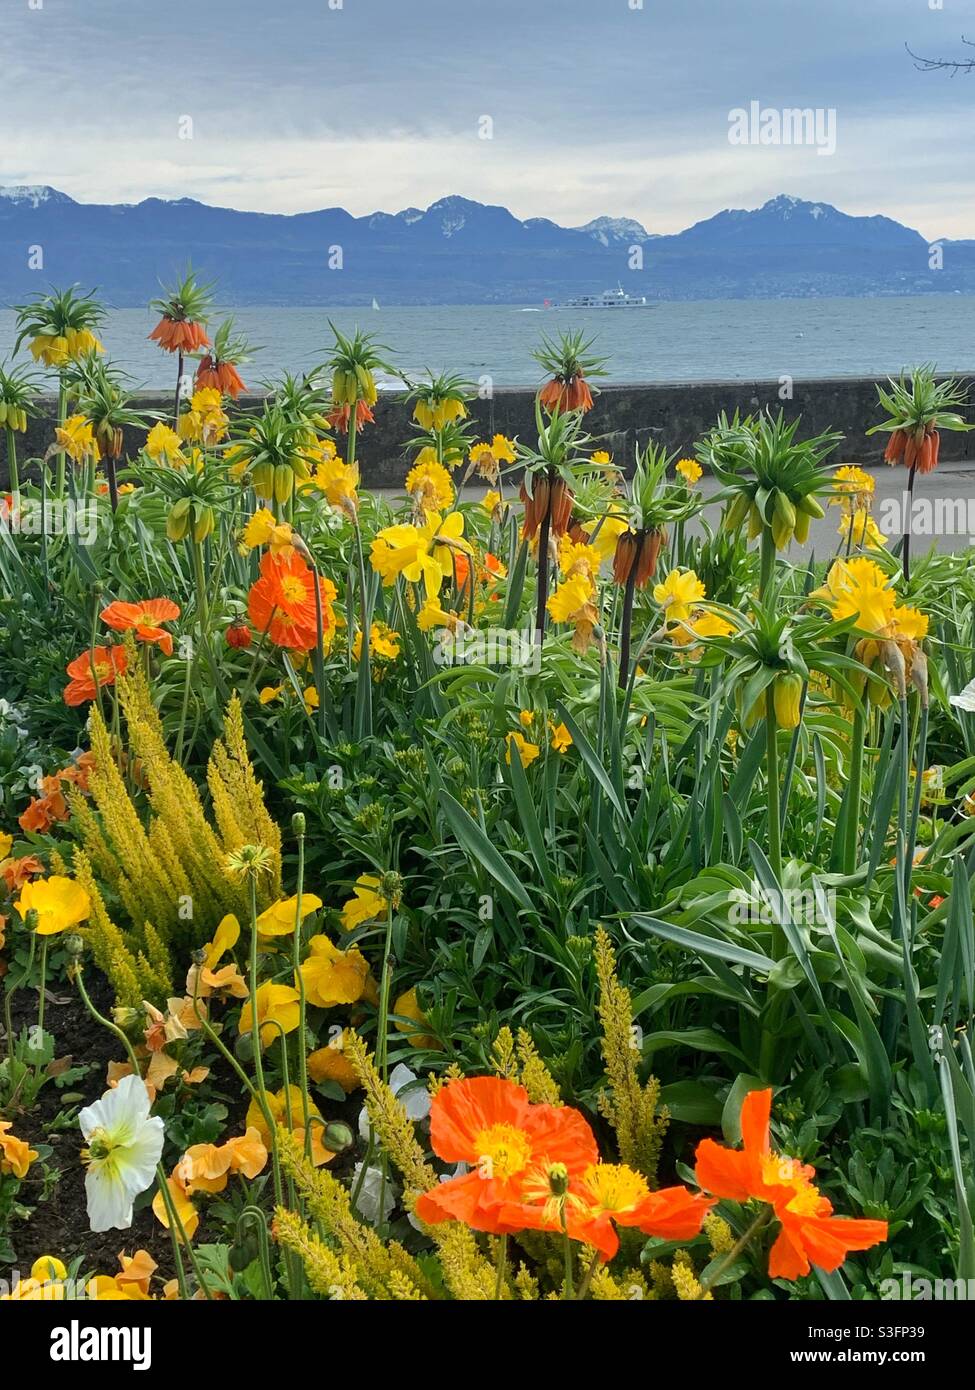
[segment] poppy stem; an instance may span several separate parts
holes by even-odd
[[[773,1211],[771,1206],[766,1205],[763,1210],[710,1274],[701,1278],[700,1285],[703,1293],[707,1293],[716,1283],[722,1274],[728,1269],[747,1247],[752,1240],[771,1220]]]
[[[576,1296],[576,1301],[583,1301],[588,1297],[593,1277],[599,1263],[601,1257],[599,1251],[593,1251],[592,1257],[585,1271],[584,1276]]]
[[[39,1034],[43,1036],[43,1030],[45,1014],[45,1004],[48,943],[45,936],[41,945],[40,971],[37,1026]],[[41,1036],[41,1046],[44,1040]]]
[[[499,1301],[503,1300],[506,1281],[507,1269],[508,1239],[507,1234],[502,1234],[499,1239],[497,1262],[496,1267],[495,1300]]]
[[[305,867],[305,846],[304,817],[302,817],[297,834],[298,857],[296,895],[296,918],[293,936],[293,965],[295,982],[299,995],[299,1020],[298,1039],[299,1075],[302,1101],[305,1159],[311,1161],[311,1132],[308,1090],[306,1028],[306,1011],[307,1007],[305,983],[301,970],[302,922],[302,903]],[[287,1045],[282,1038],[282,1050]]]

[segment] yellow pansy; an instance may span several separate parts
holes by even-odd
[[[262,1048],[269,1046],[282,1032],[286,1034],[298,1028],[300,1020],[299,993],[293,987],[267,982],[256,991],[257,1015]],[[243,1003],[238,1026],[239,1034],[250,1034],[252,1026],[251,1003],[249,999]]]
[[[388,907],[387,902],[378,891],[380,884],[379,876],[364,873],[358,879],[354,887],[354,896],[343,905],[341,916],[342,927],[349,932],[364,923],[385,915]]]
[[[298,899],[296,895],[279,902],[266,909],[257,919],[257,930],[260,936],[277,936],[290,934],[295,930],[298,910]],[[302,921],[323,906],[322,900],[313,893],[303,893],[301,900],[301,917]]]
[[[308,1001],[314,1005],[324,1008],[357,1002],[366,993],[369,977],[369,964],[357,949],[340,950],[324,934],[310,938],[309,955],[299,968]]]

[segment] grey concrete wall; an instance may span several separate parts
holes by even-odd
[[[834,461],[866,464],[879,462],[886,436],[867,438],[866,431],[880,419],[876,388],[883,378],[827,378],[794,381],[791,400],[781,401],[779,382],[711,382],[613,385],[604,387],[587,419],[587,428],[622,466],[631,467],[635,448],[652,438],[686,454],[692,453],[694,441],[713,425],[721,411],[749,413],[765,407],[782,408],[788,417],[802,415],[801,436],[808,437],[832,429],[845,435]],[[398,487],[405,473],[403,445],[410,437],[410,411],[401,395],[384,393],[375,410],[376,423],[359,434],[358,454],[365,487]],[[492,399],[474,402],[471,408],[481,439],[499,432],[531,442],[535,438],[534,395],[530,389],[498,389]],[[26,437],[18,436],[19,459],[42,455],[51,442],[55,402],[45,401],[45,415],[32,422]],[[943,435],[941,457],[948,462],[975,459],[975,432]],[[139,407],[168,416],[173,404],[171,396],[148,394],[140,398]],[[6,446],[0,431],[0,482],[7,481]],[[127,449],[135,454],[145,436],[136,430],[127,440]],[[242,396],[240,405],[247,409],[258,409],[262,396]]]

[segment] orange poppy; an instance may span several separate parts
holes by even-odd
[[[316,645],[316,609],[313,572],[298,553],[274,555],[268,550],[261,558],[260,576],[251,587],[248,597],[248,613],[254,628],[261,633],[266,632],[276,646],[307,651]],[[330,581],[320,578],[323,631],[328,632],[334,624],[331,604],[338,593]]]
[[[327,417],[329,425],[343,433],[348,433],[351,411],[351,405],[347,403],[335,408]],[[374,416],[366,401],[361,400],[356,403],[356,420],[357,428],[361,428],[366,423],[374,423]]]
[[[595,1163],[581,1177],[570,1182],[564,1200],[565,1228],[569,1237],[598,1250],[607,1261],[614,1258],[620,1246],[614,1226],[638,1228],[642,1233],[668,1240],[690,1240],[699,1234],[704,1217],[716,1200],[677,1186],[651,1192],[645,1177],[623,1164]],[[502,1218],[512,1230],[533,1229],[555,1231],[562,1230],[562,1203],[553,1197],[548,1174],[541,1172],[524,1185],[527,1201],[503,1207]]]
[[[195,390],[215,389],[235,400],[247,389],[234,364],[216,361],[208,354],[202,358],[195,379]]]
[[[448,1082],[434,1097],[431,1106],[431,1146],[443,1161],[471,1164],[471,1171],[442,1183],[417,1199],[416,1215],[428,1225],[457,1219],[476,1229],[499,1234],[517,1229],[502,1214],[505,1204],[519,1206],[530,1174],[553,1164],[561,1164],[571,1178],[598,1162],[597,1146],[590,1127],[580,1112],[571,1108],[531,1103],[524,1087],[498,1077],[475,1077]]]
[[[781,1228],[769,1255],[769,1277],[795,1279],[810,1272],[811,1263],[828,1273],[839,1268],[850,1251],[867,1249],[887,1239],[886,1221],[834,1217],[832,1205],[813,1183],[815,1168],[771,1150],[769,1125],[772,1091],[768,1089],[747,1094],[741,1110],[742,1150],[731,1150],[707,1138],[698,1145],[696,1156],[696,1176],[701,1187],[718,1197],[743,1202],[752,1199],[770,1204]]]
[[[111,628],[118,631],[133,631],[138,639],[144,642],[158,644],[165,655],[171,656],[173,648],[173,636],[157,624],[172,621],[180,617],[181,609],[177,604],[165,597],[138,603],[115,601],[101,612],[102,621]]]
[[[64,701],[70,706],[76,706],[95,698],[98,687],[113,684],[117,675],[127,670],[127,657],[123,646],[108,647],[95,647],[93,652],[85,651],[71,662],[66,669],[71,681],[64,691]]]
[[[148,335],[150,340],[158,342],[161,348],[169,352],[194,352],[201,348],[210,346],[210,341],[202,324],[187,320],[176,320],[164,315],[152,332]]]

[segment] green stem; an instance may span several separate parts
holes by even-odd
[[[498,1255],[496,1269],[495,1294],[495,1301],[503,1301],[507,1271],[508,1235],[502,1233],[499,1240]]]
[[[857,861],[859,821],[862,793],[862,783],[866,722],[862,709],[858,708],[854,710],[851,742],[851,762],[846,815],[844,830],[843,874],[854,873]]]
[[[600,1253],[594,1250],[590,1261],[585,1271],[584,1276],[576,1296],[577,1301],[584,1301],[588,1296],[593,1278],[601,1258]]]
[[[67,400],[67,386],[65,374],[62,370],[59,374],[58,414],[58,427],[63,427],[66,418]],[[56,486],[56,496],[59,501],[64,500],[66,457],[64,450],[60,450],[57,455]]]
[[[298,835],[298,855],[296,901],[296,920],[293,938],[293,964],[295,980],[299,995],[299,1026],[298,1033],[299,1075],[302,1100],[305,1158],[311,1160],[311,1131],[308,1089],[306,1027],[307,998],[304,979],[301,970],[302,920],[302,905],[305,864],[305,837],[303,829]]]
[[[10,490],[15,499],[19,495],[20,487],[15,433],[11,427],[7,426],[6,431],[9,483]]]
[[[14,1075],[14,1035],[12,1021],[12,1005],[13,997],[29,978],[33,965],[36,941],[36,933],[31,930],[28,959],[25,969],[15,984],[8,985],[4,993],[4,1018],[7,1040],[10,1076]]]
[[[190,541],[192,564],[197,597],[197,617],[202,642],[206,640],[209,612],[206,583],[203,558],[202,545],[191,537]]]
[[[768,526],[764,526],[761,535],[761,547],[759,597],[760,601],[764,599],[774,576],[775,562],[775,544],[771,530]]]
[[[572,1244],[568,1234],[564,1201],[561,1211],[564,1279],[563,1300],[573,1300],[575,1296],[574,1289],[573,1255]]]
[[[777,725],[772,684],[765,691],[765,704],[768,815],[769,861],[776,878],[781,881],[782,869],[780,801],[778,766]]]
[[[39,1034],[43,1034],[45,1014],[46,981],[47,967],[48,941],[46,936],[42,939],[41,950],[37,1025]]]
[[[729,1268],[747,1247],[752,1240],[771,1220],[773,1212],[772,1206],[765,1206],[752,1224],[708,1276],[701,1279],[700,1284],[703,1293],[707,1293],[715,1284],[725,1270]]]

